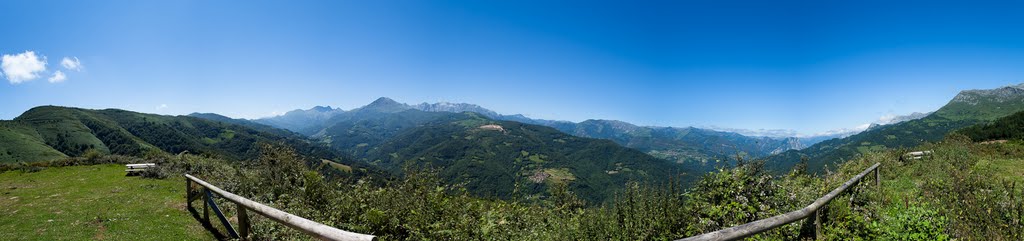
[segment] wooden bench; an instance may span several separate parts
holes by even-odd
[[[138,173],[144,171],[145,171],[149,168],[156,167],[156,163],[142,163],[140,164],[127,164],[126,167],[126,172],[129,174]]]
[[[931,156],[932,155],[932,151],[928,150],[924,151],[918,151],[910,152],[906,153],[900,157],[901,162],[902,161],[909,160],[916,160],[921,159],[927,156]]]

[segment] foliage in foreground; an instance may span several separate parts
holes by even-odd
[[[1020,240],[1024,231],[1021,222],[1024,212],[1024,197],[1019,186],[1011,181],[1019,175],[1006,169],[1018,169],[1024,155],[1024,145],[1016,142],[988,145],[975,144],[964,138],[954,136],[936,144],[923,145],[920,149],[934,151],[934,156],[921,160],[899,161],[900,150],[872,153],[842,165],[837,171],[820,177],[807,174],[806,168],[799,167],[784,175],[772,176],[760,162],[741,162],[738,166],[707,174],[685,191],[678,182],[653,183],[631,183],[606,203],[588,205],[563,185],[555,185],[542,199],[524,198],[519,193],[509,200],[484,199],[470,195],[463,186],[443,184],[435,170],[405,170],[409,174],[399,180],[389,180],[325,178],[322,174],[323,166],[315,166],[291,150],[273,145],[262,145],[258,158],[247,162],[233,162],[193,155],[160,156],[153,159],[163,167],[149,176],[161,177],[191,173],[225,189],[294,214],[346,230],[376,235],[385,240],[566,240],[594,239],[607,240],[670,240],[717,230],[773,216],[801,208],[875,163],[882,162],[880,191],[870,176],[847,193],[836,198],[824,210],[821,220],[824,240],[945,240],[950,238],[973,240]],[[253,214],[255,239],[306,239],[304,234]],[[807,222],[799,221],[753,237],[754,240],[798,240],[814,232]],[[122,162],[116,155],[75,159],[49,164],[54,166]],[[7,169],[33,171],[36,166],[1,166]],[[235,214],[234,205],[222,205],[230,217]]]
[[[952,239],[1020,240],[1024,232],[1020,223],[1024,209],[1020,188],[992,172],[1000,169],[978,165],[980,159],[1013,159],[1024,155],[1024,147],[1018,144],[994,145],[978,145],[959,137],[951,137],[940,143],[922,146],[936,153],[929,159],[900,162],[897,157],[903,150],[897,150],[870,154],[842,166],[835,172],[817,178],[798,168],[783,176],[771,176],[759,162],[744,163],[706,175],[689,189],[683,190],[674,182],[659,184],[631,183],[609,203],[587,206],[568,190],[555,187],[543,200],[494,200],[477,198],[467,194],[463,187],[442,185],[433,171],[417,171],[397,182],[382,187],[364,183],[344,184],[324,180],[301,165],[261,164],[274,166],[252,167],[270,173],[291,173],[292,179],[258,184],[265,188],[243,191],[246,196],[259,197],[291,212],[349,230],[377,235],[386,240],[422,239],[549,240],[601,239],[606,240],[667,240],[685,237],[758,220],[801,208],[875,163],[881,162],[881,192],[871,176],[831,202],[822,214],[823,240],[939,240]],[[757,240],[798,240],[814,231],[802,220],[751,238]],[[303,237],[298,233],[268,222],[260,222],[258,235],[266,237]],[[254,178],[265,174],[242,171],[241,175]],[[264,159],[287,160],[287,156],[263,156]],[[282,190],[281,194],[267,194],[269,190]],[[289,151],[277,149],[273,153]]]
[[[470,195],[463,186],[444,185],[434,170],[405,170],[409,174],[384,186],[372,180],[348,181],[326,179],[307,166],[302,158],[288,149],[265,145],[257,159],[242,165],[217,164],[211,160],[187,155],[179,156],[165,171],[194,173],[216,185],[259,202],[266,203],[291,213],[346,230],[376,235],[385,240],[573,240],[590,239],[613,240],[671,240],[710,231],[780,214],[802,206],[818,195],[817,190],[805,187],[821,185],[821,180],[797,171],[783,177],[771,177],[759,163],[748,163],[709,175],[691,189],[683,190],[678,182],[670,181],[660,184],[631,183],[608,203],[588,205],[564,185],[554,185],[543,199],[525,198],[502,200],[480,198]],[[254,215],[254,239],[290,239],[305,238],[303,234]],[[800,233],[800,223],[755,238],[762,239],[795,239]],[[234,212],[230,206],[225,208],[229,214]]]

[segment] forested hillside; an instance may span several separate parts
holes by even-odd
[[[0,162],[29,162],[53,160],[69,156],[82,156],[89,152],[133,156],[141,156],[163,152],[176,154],[186,152],[211,156],[231,160],[246,160],[255,157],[257,143],[279,143],[290,146],[303,155],[332,160],[339,163],[357,166],[356,171],[365,171],[365,166],[331,149],[309,141],[297,134],[266,126],[240,125],[186,116],[167,116],[141,113],[114,109],[96,110],[51,106],[41,106],[29,110],[11,121],[3,121],[0,127],[0,136],[5,143],[0,150]]]
[[[976,125],[960,130],[959,133],[965,135],[975,141],[1014,140],[1024,140],[1024,112],[1017,112],[1018,113],[998,119],[990,123]]]
[[[405,168],[431,167],[439,169],[439,176],[448,183],[464,183],[469,191],[478,195],[509,198],[518,191],[522,196],[543,193],[553,185],[565,185],[588,201],[599,202],[606,199],[630,181],[657,183],[682,177],[682,168],[670,161],[655,158],[638,151],[622,147],[608,140],[585,138],[565,134],[552,128],[509,121],[496,121],[475,113],[468,112],[460,114],[450,114],[401,133],[368,152],[364,160],[387,169],[399,171]]]

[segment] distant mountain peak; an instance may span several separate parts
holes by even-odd
[[[432,112],[452,112],[456,113],[467,112],[473,112],[481,114],[490,118],[495,118],[499,116],[498,113],[475,104],[461,103],[442,102],[432,103],[425,103],[418,104],[410,107],[423,111]]]
[[[399,112],[413,108],[403,103],[400,103],[394,100],[387,97],[381,97],[367,105],[358,109],[366,111],[366,110],[380,112]]]
[[[1004,102],[1017,99],[1024,95],[1024,83],[1021,84],[1006,86],[994,89],[975,89],[962,91],[949,102],[952,103],[965,103],[971,105],[976,105],[985,100],[990,100],[996,102]]]
[[[330,106],[316,106],[309,110],[320,112],[326,112],[336,110]]]
[[[370,105],[393,105],[400,104],[400,103],[390,98],[386,97],[379,97],[379,98],[369,104]]]
[[[318,123],[321,123],[337,115],[344,113],[345,111],[339,108],[333,108],[330,106],[316,106],[309,109],[296,109],[277,116],[262,118],[254,120],[255,122],[276,127],[290,130],[296,132],[307,134],[310,130],[311,126],[318,126]]]

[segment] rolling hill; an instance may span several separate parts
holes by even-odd
[[[115,109],[94,110],[53,106],[41,106],[30,109],[13,120],[0,122],[0,138],[5,144],[0,147],[0,162],[31,162],[52,160],[70,156],[81,156],[90,149],[105,154],[141,156],[149,152],[165,152],[174,154],[184,152],[207,155],[230,160],[249,160],[257,155],[255,145],[261,142],[286,144],[305,156],[327,159],[347,165],[365,166],[331,149],[309,141],[302,136],[288,131],[252,123],[231,124],[228,117],[224,122],[189,116],[169,116],[141,113]],[[226,118],[206,113],[204,118]]]

